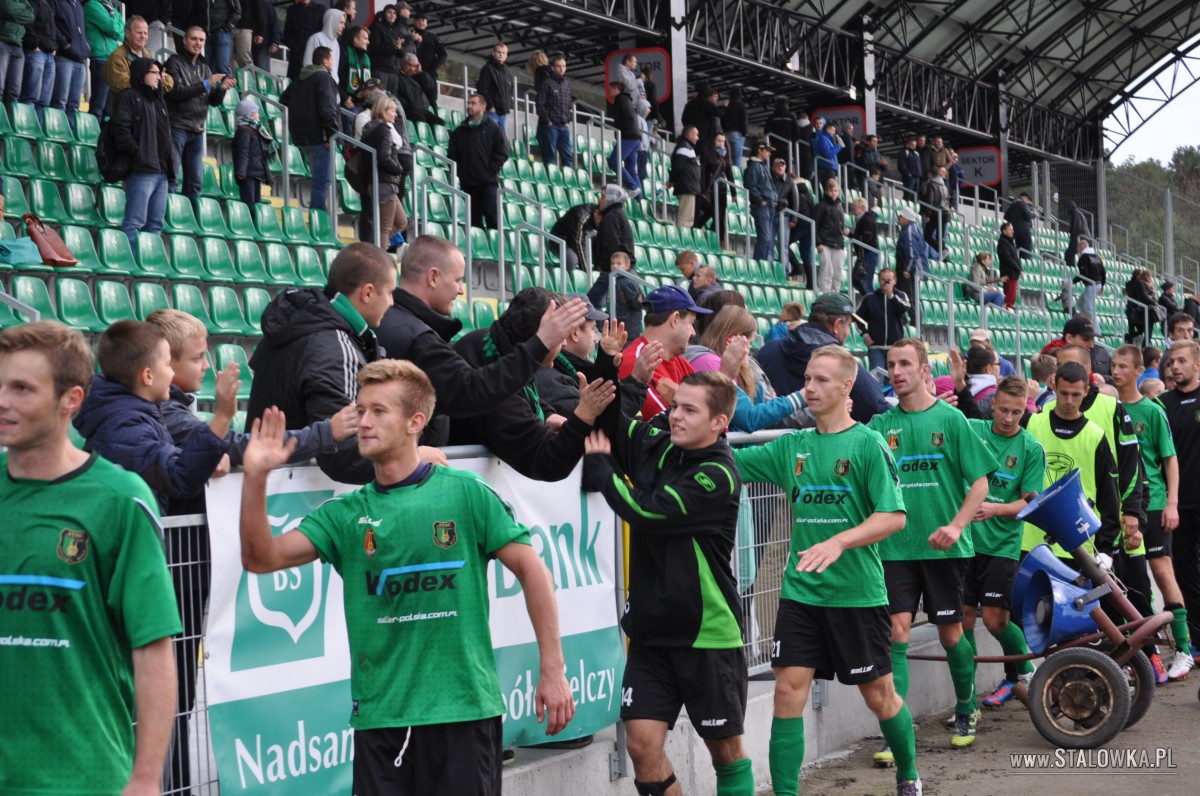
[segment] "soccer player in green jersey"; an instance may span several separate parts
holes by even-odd
[[[0,794],[158,794],[174,716],[176,679],[171,637],[181,629],[152,492],[139,477],[74,446],[67,435],[71,417],[79,410],[92,379],[93,355],[83,335],[56,322],[25,323],[0,332],[0,444],[8,449],[0,458],[6,477],[0,480],[0,508],[7,520],[0,537]]]
[[[784,573],[772,660],[776,678],[774,713],[769,751],[773,791],[780,796],[795,796],[805,749],[803,713],[814,677],[857,685],[896,757],[898,794],[921,794],[911,713],[895,687],[888,641],[891,627],[887,605],[889,601],[877,544],[904,527],[905,508],[894,463],[880,435],[853,420],[845,403],[857,376],[857,362],[843,346],[830,345],[815,349],[806,369],[804,396],[817,422],[816,429],[792,433],[764,445],[735,451],[735,461],[745,480],[771,482],[784,491],[792,505],[793,528],[790,551]]]
[[[880,552],[884,567],[892,626],[892,658],[897,690],[906,699],[908,684],[907,653],[913,616],[921,603],[945,649],[956,696],[955,727],[950,744],[956,749],[973,745],[977,719],[974,652],[963,634],[963,580],[975,550],[967,526],[976,515],[988,494],[988,477],[998,468],[995,458],[971,430],[961,412],[932,394],[929,362],[924,342],[910,337],[894,344],[888,355],[889,376],[900,405],[872,419],[869,426],[883,436],[895,457],[908,511],[904,530],[880,543]],[[876,765],[891,765],[892,752],[886,747],[876,755]]]
[[[1027,655],[1029,651],[1021,628],[1010,621],[1012,588],[1019,565],[1024,524],[1015,517],[1027,504],[1027,500],[1042,489],[1045,470],[1045,454],[1040,444],[1020,424],[1027,407],[1027,383],[1019,377],[1011,376],[1001,380],[992,399],[992,420],[968,420],[969,425],[998,462],[998,468],[990,477],[987,497],[973,518],[971,530],[975,553],[965,578],[964,597],[964,633],[973,650],[977,652],[974,629],[980,613],[987,629],[999,642],[1005,655]],[[1034,671],[1033,662],[1025,661],[1015,665],[1013,679],[1006,678],[994,692],[982,701],[985,706],[998,707],[1010,698],[1017,681],[1029,685]]]
[[[530,544],[528,532],[484,481],[471,473],[422,462],[416,444],[436,404],[433,387],[420,369],[408,361],[382,360],[368,364],[358,373],[359,453],[374,464],[375,480],[356,491],[332,498],[304,519],[296,529],[273,538],[266,511],[267,475],[288,460],[296,441],[285,437],[285,418],[273,407],[255,425],[243,457],[244,479],[241,513],[242,561],[248,571],[262,573],[303,565],[318,558],[333,565],[345,581],[343,598],[351,657],[352,725],[355,729],[353,789],[358,796],[381,794],[500,794],[501,785],[501,718],[504,708],[497,679],[488,620],[487,566],[496,557],[521,581],[540,652],[540,674],[535,695],[536,714],[553,736],[574,716],[573,697],[565,678],[552,578]]]
[[[1141,447],[1144,475],[1148,486],[1147,521],[1143,528],[1143,536],[1149,568],[1163,596],[1164,609],[1173,613],[1172,632],[1176,653],[1166,668],[1168,680],[1185,680],[1195,663],[1190,653],[1187,614],[1181,591],[1175,577],[1172,555],[1172,534],[1179,526],[1179,471],[1175,448],[1165,410],[1158,402],[1144,398],[1138,388],[1137,381],[1143,371],[1143,353],[1137,346],[1125,345],[1117,349],[1113,356],[1111,374],[1122,404],[1130,416]],[[1157,673],[1164,667],[1160,659],[1155,667]]]

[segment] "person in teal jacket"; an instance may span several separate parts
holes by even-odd
[[[121,14],[114,0],[85,0],[84,15],[86,36],[91,49],[89,66],[91,87],[91,95],[89,99],[89,112],[100,119],[104,117],[110,89],[105,78],[105,69],[108,59],[122,42],[124,37],[124,27]]]

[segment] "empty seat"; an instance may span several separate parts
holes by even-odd
[[[75,137],[79,144],[91,148],[97,147],[100,131],[99,119],[91,114],[76,113],[75,122]]]
[[[302,209],[293,207],[283,207],[282,212],[282,225],[283,235],[288,243],[312,246],[313,239],[308,230]]]
[[[83,272],[101,271],[103,267],[98,255],[90,232],[82,227],[72,226],[65,226],[59,231],[67,247],[75,256],[79,263],[74,269]]]
[[[162,279],[173,279],[176,275],[169,261],[164,240],[161,235],[143,232],[138,232],[136,260],[141,270],[141,276]]]
[[[225,285],[215,285],[208,288],[210,315],[214,325],[210,329],[213,333],[231,335],[244,335],[257,333],[257,329],[249,325],[246,320],[236,292],[232,287]],[[177,307],[179,300],[177,296]]]
[[[204,264],[208,275],[207,280],[215,282],[235,282],[241,280],[235,267],[228,246],[225,240],[217,238],[203,238],[202,243]]]
[[[194,212],[191,200],[182,194],[169,194],[165,216],[165,233],[173,235],[188,235],[197,236],[203,234]]]
[[[217,369],[221,370],[227,365],[235,363],[239,365],[241,385],[238,394],[239,400],[248,400],[253,376],[245,350],[239,345],[226,343],[216,345],[216,355]]]
[[[238,275],[238,281],[244,284],[263,284],[272,283],[263,263],[257,244],[250,241],[241,240],[236,242],[234,252],[234,264]]]
[[[16,299],[26,305],[31,307],[40,313],[40,320],[59,320],[51,301],[44,279],[39,276],[19,274],[12,277],[11,292]],[[22,313],[18,313],[27,320],[33,320]]]
[[[32,210],[42,221],[51,224],[61,224],[69,221],[69,217],[64,206],[57,184],[48,180],[31,180],[29,184],[30,192],[30,202]]]
[[[309,211],[311,234],[315,245],[319,247],[340,247],[336,231],[326,211],[315,209]]]
[[[12,117],[12,128],[15,135],[24,138],[35,140],[41,140],[44,136],[34,105],[26,103],[14,103],[9,107]]]
[[[245,316],[248,326],[254,330],[248,334],[261,335],[261,320],[263,312],[271,300],[271,294],[262,287],[247,287],[243,290]]]
[[[230,237],[237,240],[244,240],[253,241],[259,239],[258,232],[254,224],[250,209],[243,203],[239,201],[228,201],[226,205],[226,214]]]
[[[107,226],[116,227],[122,223],[125,211],[125,194],[123,190],[117,187],[109,185],[102,185],[100,189],[100,215]]]
[[[171,308],[170,302],[162,285],[152,282],[137,282],[134,287],[136,314],[139,320],[144,320],[153,312],[160,309],[167,309]]]
[[[92,188],[88,185],[76,183],[72,183],[67,186],[67,200],[66,207],[71,223],[88,227],[97,228],[104,225],[104,221],[97,208],[96,196]]]
[[[232,236],[226,222],[220,204],[214,199],[202,196],[197,203],[198,224],[202,235],[227,239]]]
[[[271,283],[277,285],[291,287],[297,286],[300,282],[290,254],[287,248],[279,243],[267,243],[266,248],[266,269]]]
[[[211,333],[236,334],[240,332],[222,331],[209,314],[200,290],[196,285],[188,283],[173,283],[171,292],[174,303],[176,309],[187,313],[200,320]]]
[[[195,238],[183,235],[173,235],[170,240],[170,259],[174,273],[179,277],[195,281],[205,281],[210,279],[200,255]]]
[[[55,281],[55,289],[57,300],[59,318],[67,325],[87,333],[98,333],[107,328],[107,324],[99,317],[87,283],[79,279],[59,277]]]
[[[29,206],[24,189],[20,181],[15,179],[5,179],[4,184],[4,191],[5,201],[4,218],[20,218],[29,211]]]
[[[315,249],[309,246],[298,246],[294,249],[296,257],[296,275],[300,286],[323,287],[327,280],[321,261]]]
[[[141,273],[141,269],[137,265],[127,237],[123,231],[112,229],[102,229],[99,234],[99,257],[102,267],[96,270],[100,273],[120,275],[137,275]]]
[[[37,145],[38,160],[40,168],[44,177],[50,180],[64,183],[74,181],[74,176],[67,160],[67,153],[60,144],[44,141]]]
[[[3,157],[4,167],[1,171],[7,174],[17,175],[21,177],[35,177],[40,176],[40,169],[35,159],[29,141],[11,135],[4,138]]]
[[[75,142],[75,137],[66,114],[64,110],[47,106],[43,111],[43,118],[45,126],[44,136],[46,140],[64,144],[71,144]]]
[[[129,292],[124,283],[110,280],[98,280],[96,284],[96,294],[97,312],[102,321],[109,325],[122,320],[136,320],[137,318]]]
[[[259,203],[253,207],[253,218],[257,231],[257,238],[264,241],[281,242],[285,239],[278,215],[273,207],[267,204]]]

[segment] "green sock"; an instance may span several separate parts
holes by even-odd
[[[778,796],[796,796],[798,792],[798,780],[805,752],[804,721],[803,716],[794,718],[773,717],[769,746],[769,765],[774,793]]]
[[[747,757],[724,766],[714,766],[717,778],[717,796],[754,796],[755,786],[751,760]]]
[[[1189,642],[1189,632],[1187,620],[1187,609],[1182,606],[1166,607],[1175,616],[1171,623],[1172,633],[1175,643],[1176,648],[1181,651],[1190,653]]]
[[[885,740],[893,753],[896,767],[896,778],[898,782],[919,779],[916,764],[915,735],[912,717],[907,704],[904,704],[898,714],[890,719],[878,721]]]
[[[891,648],[894,681],[896,690],[902,699],[906,700],[909,683],[909,669],[907,655],[909,643],[892,641]]]
[[[994,636],[1000,644],[1005,655],[1026,655],[1030,653],[1022,629],[1010,621],[1001,632]],[[1019,674],[1029,674],[1035,670],[1031,660],[1015,663]]]
[[[976,666],[971,646],[965,637],[960,637],[960,641],[952,647],[945,648],[947,653],[947,659],[957,699],[956,708],[956,713],[970,714],[976,710],[975,695],[975,680]]]
[[[963,634],[970,645],[973,655],[978,655],[978,650],[973,627],[972,629],[964,629]]]

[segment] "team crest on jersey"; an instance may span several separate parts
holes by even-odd
[[[715,484],[707,474],[703,473],[698,473],[694,476],[694,480],[707,492],[711,492],[715,490]]]
[[[436,545],[444,549],[450,548],[457,542],[458,538],[455,521],[444,521],[433,523],[433,540]]]
[[[374,528],[368,526],[366,532],[364,545],[365,551],[368,557],[374,557],[377,551],[376,537]]]
[[[60,532],[60,539],[56,551],[59,558],[69,565],[79,564],[88,557],[90,543],[90,537],[87,531],[64,529]]]
[[[796,461],[794,471],[794,475],[797,477],[801,476],[804,470],[805,462],[808,454],[796,454]]]
[[[1140,436],[1144,433],[1146,428],[1145,423],[1141,422],[1135,422],[1133,425],[1133,429],[1136,435]]]
[[[1007,455],[1005,459],[1005,467],[1008,469],[1015,469],[1017,465],[1018,460],[1016,456],[1012,455]]]
[[[837,459],[833,468],[834,474],[840,477],[846,476],[850,471],[850,461],[847,459]]]
[[[933,432],[931,435],[930,441],[933,447],[938,448],[942,447],[944,444],[944,432]]]
[[[900,442],[898,434],[889,434],[887,442],[888,445],[891,450],[896,450],[899,446]]]

